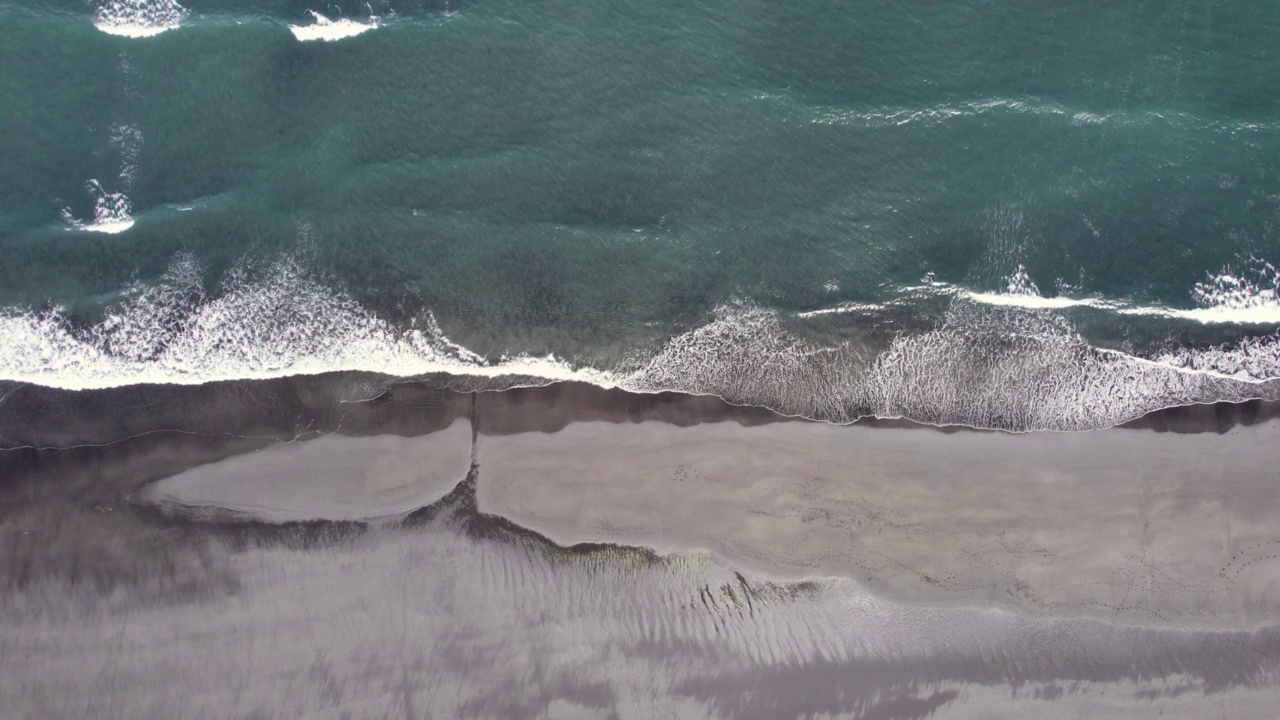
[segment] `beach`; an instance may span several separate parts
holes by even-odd
[[[368,377],[337,376],[166,391],[129,411],[141,388],[69,393],[29,387],[5,401],[10,417],[71,398],[121,407],[109,426],[51,428],[61,439],[99,437],[66,449],[40,443],[38,423],[5,424],[0,610],[6,619],[2,712],[7,716],[232,717],[659,717],[1077,717],[1198,717],[1227,708],[1233,717],[1266,711],[1280,651],[1277,628],[1276,422],[1270,404],[1173,409],[1125,427],[1078,433],[1007,433],[879,420],[844,426],[794,419],[705,397],[633,394],[572,384],[477,392],[448,389],[449,379],[392,384],[362,400],[336,390],[368,387]],[[251,438],[220,430],[240,402],[248,402],[259,425]],[[144,415],[173,424],[183,407],[197,407],[180,430],[139,426]]]
[[[928,720],[1273,717],[1280,697],[1280,2],[1103,3],[556,0],[0,0],[0,720],[446,720]]]

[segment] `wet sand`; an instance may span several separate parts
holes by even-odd
[[[1127,623],[1248,628],[1280,620],[1280,421],[1213,434],[1177,435],[1119,429],[1086,433],[946,433],[913,429],[843,427],[801,422],[751,428],[721,422],[682,429],[653,421],[627,426],[597,422],[576,424],[549,435],[482,436],[478,446],[480,508],[538,531],[560,543],[613,542],[650,547],[664,553],[712,552],[759,573],[788,578],[837,576],[856,579],[879,594],[914,603],[1010,608],[1041,616],[1086,616]]]
[[[1280,543],[1275,407],[1264,403],[1172,409],[1118,429],[1088,433],[1012,435],[880,420],[841,427],[788,419],[702,397],[630,394],[571,384],[478,395],[454,378],[388,385],[366,375],[66,394],[26,386],[0,394],[0,559],[0,718],[568,717],[677,718],[1265,717],[1279,699],[1280,629],[1276,624]]]
[[[255,452],[195,467],[144,487],[136,496],[136,501],[159,506],[170,512],[196,512],[219,513],[269,522],[317,520],[367,520],[402,516],[438,501],[465,476],[470,466],[471,426],[461,417],[444,429],[427,435],[410,438],[389,435],[355,438],[332,434],[305,441],[279,442]]]

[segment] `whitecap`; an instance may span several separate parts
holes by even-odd
[[[1077,110],[1061,104],[1032,96],[1022,98],[994,97],[924,106],[891,106],[852,108],[833,106],[819,106],[811,109],[810,121],[819,125],[848,125],[874,127],[893,127],[917,124],[938,125],[960,118],[973,118],[996,112],[1019,116],[1063,119],[1077,126],[1106,124],[1135,127],[1162,125],[1180,129],[1207,130],[1222,132],[1275,132],[1280,126],[1276,123],[1242,122],[1234,119],[1197,116],[1189,113],[1147,110],[1098,109],[1092,110]],[[782,96],[757,95],[758,99],[786,98]]]
[[[1045,297],[1031,278],[1025,266],[1020,264],[1006,280],[1006,288],[1004,292],[977,292],[956,288],[952,288],[957,295],[971,301],[989,305],[1034,309],[1062,309],[1076,307],[1113,308],[1118,304],[1098,298],[1088,298],[1078,299],[1065,296]],[[950,287],[944,284],[933,283],[935,286]]]
[[[957,290],[958,295],[971,301],[991,305],[1030,309],[1053,310],[1081,307],[1108,310],[1127,315],[1172,318],[1205,324],[1280,325],[1280,274],[1272,264],[1250,256],[1240,272],[1228,267],[1216,274],[1212,274],[1207,282],[1198,283],[1190,294],[1199,307],[1188,309],[1172,308],[1162,305],[1132,305],[1123,301],[1098,298],[1044,297],[1031,279],[1021,264],[1007,280],[1008,285],[1004,293]]]
[[[1194,298],[1201,307],[1193,313],[1204,322],[1234,322],[1267,324],[1280,322],[1280,273],[1274,265],[1251,255],[1243,260],[1238,269],[1229,266],[1210,276],[1207,282],[1197,283],[1193,293]]]
[[[107,234],[118,234],[127,230],[133,226],[135,221],[130,218],[121,218],[123,219],[102,220],[81,226],[81,229],[92,232],[97,232]]]
[[[88,191],[95,196],[94,219],[86,223],[74,217],[69,208],[64,208],[61,213],[65,221],[74,229],[111,234],[118,234],[132,227],[135,221],[132,216],[132,206],[128,197],[122,192],[107,192],[96,179],[91,179],[86,185]]]
[[[1154,306],[1123,308],[1118,311],[1124,314],[1175,318],[1205,324],[1264,325],[1280,325],[1280,305],[1259,305],[1250,307],[1228,307],[1224,306],[1189,309],[1170,308],[1163,306]]]
[[[312,10],[307,10],[308,14],[312,17],[314,22],[309,25],[287,25],[298,41],[334,41],[355,36],[376,28],[378,24],[378,17],[371,16],[368,23],[363,23],[347,18],[332,20],[325,16]]]
[[[103,32],[120,36],[135,38],[150,37],[178,27],[189,12],[174,0],[111,0],[97,5],[94,16],[94,25]]]
[[[1192,292],[1193,299],[1199,307],[1191,309],[1179,309],[1160,306],[1125,308],[1120,311],[1126,314],[1171,317],[1207,324],[1280,325],[1280,271],[1271,263],[1251,255],[1245,257],[1238,267],[1228,266],[1210,275],[1206,281],[1197,283]]]
[[[800,312],[795,315],[799,318],[810,318],[831,315],[858,314],[879,312],[885,309],[885,305],[878,303],[867,303],[845,302],[832,307]]]
[[[1076,307],[1114,308],[1115,304],[1104,300],[1091,298],[1083,299],[1076,299],[1063,296],[1048,297],[1028,294],[964,292],[964,297],[975,302],[991,305],[1026,308],[1031,309],[1062,309]]]

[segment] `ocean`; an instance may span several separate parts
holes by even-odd
[[[638,392],[681,391],[838,423],[868,416],[1021,431],[1102,429],[1168,406],[1280,397],[1280,14],[1280,5],[1247,1],[1139,3],[845,2],[512,2],[504,0],[309,3],[224,0],[7,1],[0,15],[0,378],[70,390],[365,371],[402,379],[440,371],[512,387],[569,378]]]

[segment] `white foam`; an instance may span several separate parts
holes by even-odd
[[[1205,324],[1280,325],[1280,274],[1270,263],[1250,257],[1246,265],[1248,275],[1226,268],[1195,286],[1191,296],[1201,307],[1190,309],[1170,308],[1162,305],[1134,306],[1121,301],[1096,298],[1044,297],[1021,264],[1007,280],[1008,286],[1005,293],[992,293],[957,290],[959,296],[982,304],[1031,309],[1062,309],[1081,307],[1109,310],[1128,315],[1174,318]]]
[[[1099,299],[1075,299],[1063,296],[1051,297],[1045,297],[1037,295],[1001,293],[981,293],[965,292],[964,297],[973,301],[990,305],[1025,308],[1030,309],[1062,309],[1074,307],[1087,307],[1110,308],[1115,306],[1111,302]]]
[[[883,351],[870,355],[858,346],[819,347],[787,331],[775,313],[737,302],[721,307],[714,322],[673,339],[661,353],[620,383],[628,389],[650,391],[668,390],[720,396],[734,403],[763,405],[786,414],[843,422],[868,414],[884,417],[905,417],[924,422],[1024,430],[1082,430],[1116,425],[1158,408],[1196,403],[1280,397],[1280,338],[1268,337],[1232,345],[1147,358],[1091,347],[1062,316],[1016,306],[993,306],[960,301],[954,304],[943,326],[931,332],[898,335]]]
[[[1110,304],[1098,299],[1075,299],[1063,296],[1051,297],[1042,296],[1038,287],[1031,278],[1024,265],[1019,265],[1013,274],[1006,278],[1007,287],[1005,293],[985,293],[963,292],[964,297],[973,301],[987,304],[1032,309],[1059,309],[1082,306],[1097,307],[1110,307]]]
[[[75,229],[110,234],[118,234],[132,227],[135,222],[131,215],[131,204],[127,196],[122,192],[107,192],[96,179],[91,179],[86,185],[89,192],[95,196],[94,219],[88,223],[76,219],[68,207],[62,210],[63,219]]]
[[[1280,271],[1271,263],[1249,255],[1236,267],[1224,267],[1219,273],[1210,275],[1207,281],[1197,283],[1191,294],[1199,307],[1194,309],[1173,309],[1160,306],[1121,309],[1125,314],[1166,316],[1210,324],[1280,325]]]
[[[134,126],[118,123],[112,125],[110,142],[120,155],[121,167],[119,177],[126,188],[131,187],[136,178],[138,170],[138,159],[143,139],[140,130]]]
[[[95,8],[94,24],[100,31],[115,35],[134,38],[150,37],[178,27],[189,12],[174,0],[111,0],[100,4]]]
[[[1214,307],[1191,309],[1179,309],[1156,306],[1123,308],[1118,311],[1128,315],[1158,316],[1188,320],[1204,324],[1271,325],[1280,325],[1280,306],[1261,306],[1235,308],[1229,307]]]
[[[835,315],[869,313],[877,312],[883,310],[885,306],[878,303],[862,303],[846,302],[829,308],[824,308],[797,313],[796,316],[800,318],[807,318],[818,317],[826,315]]]
[[[332,20],[325,16],[312,10],[307,10],[308,14],[312,16],[314,22],[309,25],[287,25],[298,41],[334,41],[356,36],[378,27],[378,18],[371,16],[368,23],[362,23],[346,18]]]
[[[789,331],[777,313],[739,300],[724,304],[709,323],[672,338],[661,350],[614,368],[579,367],[552,355],[505,357],[492,362],[450,341],[428,314],[407,328],[395,327],[286,257],[259,271],[234,270],[215,297],[205,296],[199,265],[184,257],[154,286],[136,289],[92,327],[78,327],[61,311],[0,310],[0,378],[76,390],[144,383],[193,384],[222,380],[262,379],[340,371],[363,371],[407,377],[439,372],[484,377],[519,376],[547,380],[574,380],[640,392],[672,391],[716,395],[739,404],[761,405],[785,413],[843,423],[863,415],[906,417],[925,422],[1023,430],[1082,430],[1114,425],[1166,406],[1280,397],[1280,337],[1268,336],[1206,349],[1184,349],[1149,358],[1091,347],[1061,314],[1020,306],[969,302],[958,294],[941,326],[933,331],[901,334],[879,349],[852,343],[824,347]]]
[[[258,274],[240,270],[231,273],[219,298],[206,298],[201,289],[199,267],[188,257],[176,263],[157,286],[146,289],[117,309],[109,309],[102,321],[88,329],[76,329],[59,308],[41,313],[11,309],[0,312],[0,378],[74,390],[102,388],[141,383],[190,384],[236,379],[261,379],[339,371],[366,371],[407,377],[437,372],[482,376],[526,375],[551,380],[580,380],[608,386],[614,384],[608,373],[576,369],[553,356],[504,358],[494,364],[449,341],[431,319],[403,331],[364,309],[349,296],[329,289],[290,259],[282,259]]]

